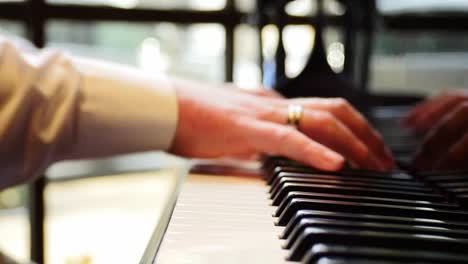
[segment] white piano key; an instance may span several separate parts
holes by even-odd
[[[180,264],[184,263],[199,264],[240,263],[247,264],[268,263],[275,264],[294,263],[285,260],[286,251],[281,248],[282,240],[278,239],[278,234],[282,232],[282,227],[273,226],[274,218],[270,216],[274,208],[270,206],[266,193],[266,187],[261,179],[218,176],[210,176],[190,175],[182,189],[167,230],[154,263],[163,264]]]

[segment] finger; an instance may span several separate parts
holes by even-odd
[[[449,151],[440,162],[439,161],[435,168],[438,170],[459,170],[468,168],[468,161],[467,163],[468,155],[468,132],[465,132],[464,136],[459,140],[451,147]]]
[[[265,153],[282,155],[287,157],[304,163],[322,170],[333,171],[339,170],[344,165],[344,157],[317,142],[313,141],[303,134],[291,127],[274,123],[255,120],[251,121],[245,123],[245,139],[248,145],[260,152]]]
[[[440,103],[447,98],[448,98],[455,94],[455,93],[445,91],[443,92],[430,98],[425,99],[425,100],[417,105],[408,113],[406,117],[403,118],[402,123],[406,125],[411,127],[414,126],[415,122],[417,122],[417,120],[421,118],[421,116],[425,115],[427,111],[435,106]]]
[[[255,153],[247,152],[244,154],[235,154],[227,156],[227,158],[230,158],[240,160],[246,160],[250,161],[257,160],[259,159],[259,155]]]
[[[434,97],[426,100],[421,103],[417,104],[405,117],[404,116],[401,122],[404,125],[409,126],[411,127],[416,119],[420,117],[426,110],[432,104],[436,101],[438,97]]]
[[[446,117],[442,118],[429,134],[428,134],[416,156],[413,163],[413,166],[418,169],[430,170],[435,166],[437,161],[446,155],[450,147],[456,143],[464,134],[468,129],[468,102],[460,105],[454,110],[446,115]]]
[[[409,126],[415,126],[413,125],[419,121],[416,121],[426,114],[431,109],[435,107],[439,104],[444,102],[448,98],[460,98],[465,100],[468,99],[468,95],[465,89],[452,89],[443,92],[440,94],[431,98],[430,98],[419,104],[415,107],[403,118],[402,123]]]
[[[358,167],[373,170],[384,170],[385,166],[374,156],[366,145],[357,137],[353,134],[351,130],[330,113],[322,111],[315,111],[305,110],[303,117],[299,125],[299,129],[308,136],[318,142],[328,147],[344,156],[350,162]]]
[[[445,96],[433,103],[422,112],[413,122],[413,127],[420,131],[427,131],[443,117],[445,116],[445,114],[456,108],[459,104],[463,102],[463,98],[459,96]]]
[[[353,134],[369,148],[372,157],[375,157],[379,162],[383,164],[383,168],[388,170],[394,168],[394,160],[391,153],[384,143],[379,133],[371,127],[364,117],[345,100],[338,98],[332,99],[300,99],[300,104],[304,105],[305,108],[310,109],[323,110],[331,113],[353,132]]]

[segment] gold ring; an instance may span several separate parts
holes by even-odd
[[[293,104],[292,104],[288,106],[287,124],[296,127],[294,128],[298,128],[300,120],[301,120],[303,113],[303,108],[301,105]]]

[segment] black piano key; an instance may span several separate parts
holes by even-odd
[[[298,192],[311,192],[335,194],[366,196],[385,198],[407,199],[412,200],[418,200],[434,202],[441,202],[446,201],[444,197],[438,194],[397,191],[386,190],[369,188],[349,187],[345,187],[332,185],[322,184],[314,184],[292,183],[286,183],[279,190],[271,199],[275,200],[279,199],[280,201],[286,197],[287,193],[295,191]]]
[[[468,188],[446,188],[448,189],[444,189],[444,192],[448,194],[449,199],[452,201],[456,200],[457,196],[464,195],[468,195]]]
[[[468,171],[464,170],[453,170],[451,171],[418,171],[412,172],[416,175],[427,179],[428,178],[437,177],[442,176],[440,177],[451,176],[464,176],[464,177],[468,176]]]
[[[413,154],[397,154],[399,155],[394,155],[395,162],[398,167],[403,169],[407,170],[411,167],[413,159]]]
[[[340,182],[341,181],[329,180],[303,179],[298,179],[286,177],[281,179],[281,181],[275,187],[271,189],[271,198],[276,197],[281,190],[288,184],[301,184],[324,185],[333,186],[337,188],[345,187],[356,188],[364,188],[375,191],[380,191],[403,192],[408,192],[414,194],[433,194],[432,189],[420,187],[402,187],[385,185],[356,183],[354,182],[344,180]]]
[[[337,212],[361,214],[372,214],[389,216],[400,215],[415,218],[423,218],[434,219],[444,221],[459,221],[464,222],[468,221],[468,213],[460,211],[455,211],[435,210],[431,208],[387,205],[367,203],[357,203],[338,201],[332,201],[312,199],[295,199],[294,197],[279,217],[282,221],[283,224],[288,222],[295,214],[299,210],[322,210]]]
[[[291,166],[305,166],[305,164],[299,162],[282,156],[268,156],[267,160],[265,162],[266,165],[270,166],[280,166],[284,165]]]
[[[322,260],[328,258],[338,258],[349,261],[367,260],[374,264],[374,261],[386,261],[392,263],[432,263],[437,264],[441,263],[452,264],[456,264],[467,263],[468,255],[456,254],[449,254],[438,251],[414,250],[397,250],[385,248],[354,246],[345,246],[337,244],[318,244],[310,248],[305,256],[302,260],[302,263],[307,264],[319,263]]]
[[[464,231],[468,230],[468,223],[449,221],[444,221],[432,219],[420,218],[411,218],[403,216],[390,216],[366,214],[342,213],[323,210],[324,211],[316,210],[299,210],[290,220],[279,218],[276,223],[278,225],[285,226],[283,233],[280,238],[288,237],[296,225],[303,219],[319,219],[332,220],[345,221],[368,222],[373,222],[387,224],[394,224],[418,226],[434,227],[451,230],[459,230]]]
[[[459,195],[458,197],[457,195],[457,200],[460,205],[464,208],[468,208],[468,195]]]
[[[295,161],[280,157],[270,157],[265,162],[263,166],[263,171],[264,169],[266,176],[265,178],[269,184],[272,179],[272,177],[274,177],[281,171],[281,167],[286,167],[284,166],[295,168],[295,167],[300,168],[305,168],[309,170],[313,170],[316,171],[316,170],[304,164]]]
[[[353,176],[343,176],[320,174],[297,173],[281,172],[274,180],[271,185],[271,190],[274,190],[276,188],[283,178],[308,179],[322,180],[343,181],[347,181],[359,183],[378,184],[392,186],[415,187],[428,187],[418,182],[388,180],[374,179],[364,178]]]
[[[287,183],[293,183],[316,184],[324,184],[338,186],[348,187],[369,188],[376,190],[405,191],[406,192],[431,193],[434,191],[430,188],[424,187],[406,186],[392,185],[388,184],[370,183],[361,182],[344,179],[339,180],[327,179],[301,178],[291,177],[282,177],[279,181],[274,187],[272,185],[271,192],[272,196],[275,196],[281,188],[283,186]]]
[[[449,188],[446,190],[450,193],[453,193],[455,195],[459,194],[462,195],[468,194],[468,188],[464,188],[462,187],[460,188]]]
[[[387,233],[368,231],[355,231],[331,228],[312,228],[310,227],[305,229],[291,248],[288,260],[295,261],[299,261],[303,258],[307,251],[315,245],[321,243],[339,243],[343,245],[364,246],[382,247],[384,248],[408,250],[408,249],[415,250],[442,251],[442,252],[463,254],[467,252],[468,248],[468,240],[460,239],[454,239],[436,236],[424,236],[410,235],[398,233]]]
[[[404,153],[402,152],[409,153],[415,153],[415,151],[419,148],[420,144],[420,142],[414,142],[414,141],[399,137],[400,138],[395,138],[388,140],[385,142],[389,149],[394,153]]]
[[[426,181],[432,183],[438,184],[445,183],[462,182],[467,180],[468,176],[468,174],[466,175],[453,175],[435,176],[431,176],[423,179]]]
[[[395,145],[388,146],[392,152],[395,156],[404,155],[406,156],[409,155],[413,154],[418,148],[419,144],[408,144],[404,143],[402,144],[393,144]]]
[[[414,181],[414,178],[405,172],[404,171],[382,172],[369,171],[359,170],[352,170],[332,172],[326,172],[317,170],[310,167],[304,166],[288,166],[283,165],[279,166],[276,166],[272,171],[268,172],[267,183],[271,184],[280,172],[298,173],[319,174],[330,175],[330,174],[338,176],[352,176],[364,178],[375,179],[389,180],[410,181]]]
[[[336,172],[337,175],[346,176],[353,176],[366,177],[378,179],[392,179],[401,180],[412,181],[415,179],[404,171],[381,172],[363,170],[351,169],[353,170],[348,170],[340,171]]]
[[[353,231],[372,231],[386,233],[396,233],[418,235],[422,236],[426,235],[431,236],[440,236],[463,239],[468,239],[468,231],[452,230],[446,230],[434,227],[422,227],[405,225],[391,224],[385,224],[372,222],[338,221],[336,220],[304,219],[298,223],[290,234],[286,239],[284,246],[285,249],[290,249],[301,233],[308,227],[323,228],[334,228]]]
[[[428,202],[424,201],[418,201],[397,199],[383,198],[364,196],[340,195],[323,193],[303,192],[289,192],[283,200],[273,200],[272,205],[279,206],[275,212],[274,216],[278,217],[288,204],[293,198],[320,199],[324,200],[341,201],[345,201],[359,203],[372,203],[381,204],[396,205],[418,207],[425,207],[442,210],[458,210],[460,209],[458,205],[451,204],[435,203]]]
[[[385,143],[388,145],[395,144],[404,144],[408,145],[412,144],[416,144],[420,143],[421,140],[420,140],[414,135],[406,133],[396,133],[394,134],[384,134],[382,135]]]
[[[388,185],[418,187],[428,187],[421,182],[411,181],[404,181],[388,179],[379,179],[369,178],[354,176],[341,176],[329,174],[324,174],[302,173],[280,172],[271,184],[271,189],[275,188],[282,178],[287,177],[302,178],[311,179],[334,180],[349,181],[365,183],[385,184]]]
[[[270,157],[264,162],[263,167],[262,167],[265,175],[265,179],[266,179],[268,183],[271,179],[273,177],[280,171],[282,166],[301,167],[308,167],[304,164],[302,164],[295,161],[289,160],[284,159],[286,158],[276,157]]]
[[[462,183],[462,181],[456,182],[444,183],[440,183],[436,186],[438,186],[442,188],[448,189],[449,188],[468,188],[468,176]]]

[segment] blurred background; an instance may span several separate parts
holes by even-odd
[[[135,66],[149,73],[163,72],[172,75],[215,82],[231,81],[247,89],[261,85],[269,65],[273,63],[280,34],[276,26],[267,23],[260,28],[253,23],[256,1],[252,0],[63,0],[34,1],[43,6],[57,7],[51,19],[35,21],[43,24],[44,38],[36,37],[35,41],[49,47],[62,49],[75,55],[91,57]],[[135,263],[141,255],[157,220],[158,194],[165,191],[157,189],[162,178],[146,175],[132,176],[129,171],[146,169],[156,170],[181,161],[159,153],[149,153],[111,159],[59,164],[46,173],[54,181],[47,186],[45,194],[46,208],[46,263]],[[468,34],[460,30],[398,30],[379,25],[376,29],[371,52],[369,88],[372,93],[389,93],[430,95],[445,88],[468,87]],[[26,206],[28,189],[22,186],[0,191],[0,250],[21,261],[29,260],[29,227]],[[377,0],[379,14],[390,17],[408,14],[416,15],[434,13],[438,16],[464,15],[468,10],[468,1],[406,0]],[[282,33],[286,56],[285,71],[287,76],[293,77],[300,73],[313,47],[314,27],[305,23],[286,24]],[[0,0],[0,27],[3,32],[22,37],[31,37],[31,32],[27,25],[36,19],[45,16],[40,9],[30,9],[32,21],[26,23],[2,10],[2,5],[13,9],[24,4],[22,0],[12,1]],[[334,71],[341,72],[346,62],[344,31],[337,27],[326,27],[325,38],[328,62]],[[308,17],[316,12],[315,0],[296,0],[286,4],[286,14],[293,18]],[[324,5],[327,16],[342,16],[347,11],[338,0],[325,0]],[[124,13],[129,10],[141,10],[139,22],[126,22]],[[61,7],[76,6],[84,16],[60,14]],[[92,7],[91,11],[101,8],[104,19],[100,20],[91,12],[87,20],[86,10],[79,7]],[[81,175],[112,175],[103,177],[86,177],[76,180]]]

